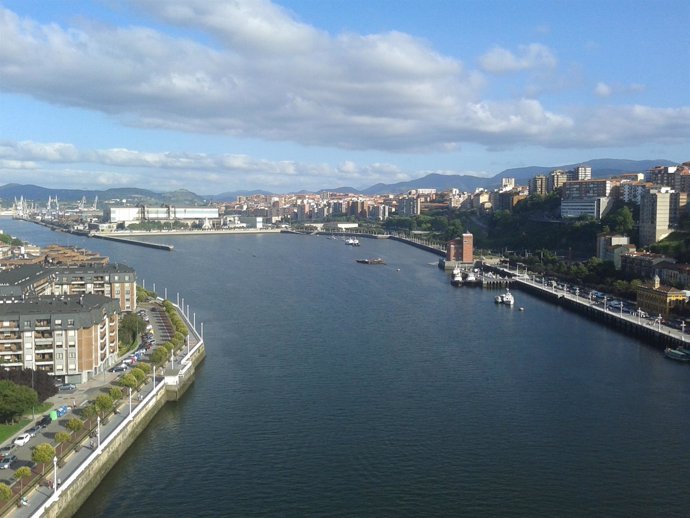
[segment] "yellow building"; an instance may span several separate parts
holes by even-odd
[[[660,315],[664,318],[667,318],[672,308],[680,304],[684,304],[686,300],[684,292],[675,288],[661,285],[659,277],[655,275],[652,282],[640,285],[637,290],[637,303],[640,308],[653,316]]]

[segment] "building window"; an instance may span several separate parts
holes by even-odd
[[[56,359],[61,360],[63,359],[63,353],[56,353]]]
[[[76,351],[70,351],[69,354],[69,358],[76,358]]]
[[[63,324],[62,323],[61,319],[59,319],[54,321],[54,324],[58,326]]]
[[[68,319],[67,324],[69,326],[74,326],[74,320],[72,319]]]

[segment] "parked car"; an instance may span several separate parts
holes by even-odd
[[[56,409],[56,413],[57,417],[61,417],[65,415],[70,409],[70,407],[66,405],[62,405]]]
[[[15,445],[20,446],[22,446],[28,443],[31,438],[31,435],[27,433],[23,433],[16,437],[14,441],[13,441]]]
[[[7,455],[1,460],[0,461],[0,469],[6,469],[10,468],[11,464],[17,460],[17,457],[14,455]]]
[[[128,367],[125,365],[117,365],[108,370],[110,371],[108,372],[122,372],[126,371]]]
[[[37,426],[39,426],[42,428],[44,428],[51,424],[52,420],[50,416],[51,415],[47,415],[37,422]]]
[[[3,458],[11,453],[16,447],[16,445],[12,443],[9,444],[1,448],[0,449],[0,458]]]
[[[30,435],[32,437],[36,436],[37,433],[40,432],[41,428],[40,426],[34,426],[26,431],[26,433]]]
[[[71,391],[76,390],[76,385],[71,383],[66,383],[59,386],[58,389],[61,392],[67,392]]]

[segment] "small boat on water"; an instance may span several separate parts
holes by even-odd
[[[370,258],[368,259],[357,259],[356,262],[361,264],[380,265],[385,265],[384,259],[380,258]]]
[[[481,283],[473,271],[468,271],[462,273],[462,279],[463,285],[470,286],[479,286]]]
[[[450,280],[451,285],[458,287],[458,286],[462,286],[463,281],[462,272],[462,271],[459,266],[456,265],[452,272],[451,282]]]
[[[498,304],[503,304],[511,306],[514,305],[515,301],[513,296],[507,288],[504,294],[499,295],[495,297],[495,302]]]
[[[664,352],[665,356],[676,361],[686,362],[690,362],[690,351],[678,349],[667,347]]]
[[[359,246],[359,242],[357,238],[349,238],[344,242],[348,245],[353,246]]]

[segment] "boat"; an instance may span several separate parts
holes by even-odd
[[[459,266],[455,266],[455,267],[452,272],[451,285],[458,287],[458,286],[462,286],[463,282],[462,271]]]
[[[470,286],[476,286],[480,285],[480,281],[477,277],[473,271],[467,271],[462,274],[462,279],[463,285]]]
[[[356,262],[362,264],[381,265],[385,265],[384,259],[380,258],[370,258],[368,259],[357,259]]]
[[[665,356],[669,358],[677,361],[686,362],[690,362],[690,353],[686,350],[676,349],[669,347],[667,347],[664,352]]]
[[[349,238],[344,242],[348,245],[353,246],[359,246],[359,242],[357,238]]]
[[[504,294],[499,295],[495,297],[495,302],[498,304],[503,304],[511,306],[514,305],[515,301],[513,296],[507,288]]]

